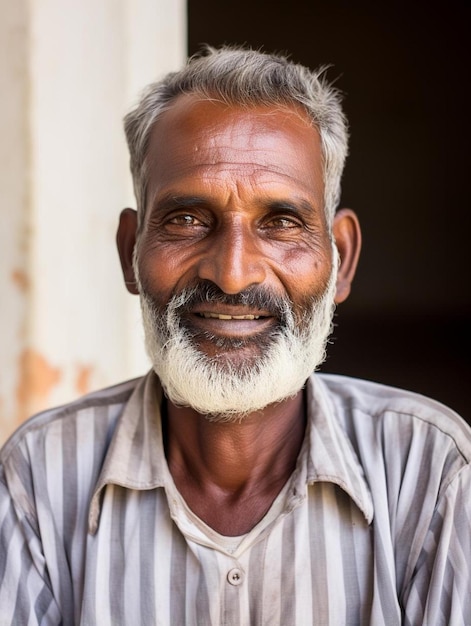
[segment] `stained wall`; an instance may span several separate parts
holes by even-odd
[[[119,211],[126,206],[135,206],[121,119],[145,84],[180,65],[186,56],[186,5],[184,0],[66,0],[0,0],[0,218],[0,443],[33,412],[69,401],[86,392],[145,372],[149,365],[143,351],[137,302],[124,290],[114,241]]]

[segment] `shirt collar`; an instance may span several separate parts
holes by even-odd
[[[335,483],[345,491],[353,500],[366,518],[369,525],[372,521],[374,513],[371,492],[366,481],[363,469],[349,438],[344,430],[331,398],[329,390],[323,381],[321,375],[316,374],[311,376],[306,385],[307,397],[308,428],[305,442],[308,447],[306,453],[308,462],[304,464],[305,470],[305,484],[311,484],[322,481]]]
[[[161,424],[161,412],[162,388],[154,372],[151,371],[139,381],[125,406],[116,426],[100,475],[96,484],[89,511],[89,531],[92,535],[97,531],[100,512],[100,493],[107,484],[113,484],[136,490],[145,490],[165,486],[169,473],[164,452]]]
[[[103,488],[109,483],[137,490],[146,490],[169,485],[172,481],[165,458],[161,425],[161,412],[162,388],[155,374],[151,371],[139,381],[128,401],[119,420],[94,491],[89,510],[89,531],[92,535],[97,531],[100,512],[100,498]],[[332,482],[340,486],[356,503],[370,524],[373,517],[373,507],[371,494],[365,480],[362,468],[346,434],[340,425],[326,387],[318,375],[312,375],[307,384],[307,402],[308,424],[305,440],[298,461],[296,472],[297,476],[293,476],[293,485],[300,493],[305,485],[323,481]]]

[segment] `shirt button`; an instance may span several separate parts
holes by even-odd
[[[236,586],[240,585],[243,582],[244,574],[242,570],[237,568],[233,568],[228,572],[227,577],[228,582],[233,585]]]

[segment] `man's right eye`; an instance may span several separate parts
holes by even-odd
[[[195,217],[191,215],[187,214],[178,215],[169,220],[169,223],[172,224],[187,226],[197,226],[202,225],[201,221]]]

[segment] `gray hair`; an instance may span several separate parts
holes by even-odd
[[[180,71],[167,74],[162,80],[151,84],[144,90],[136,106],[124,117],[124,127],[130,155],[130,165],[140,225],[145,214],[148,177],[146,157],[153,127],[161,114],[171,106],[172,101],[182,94],[193,94],[212,100],[216,98],[229,105],[301,106],[320,134],[323,155],[324,201],[327,220],[330,225],[340,199],[340,183],[348,148],[348,135],[346,119],[342,110],[340,93],[325,79],[325,66],[313,71],[280,55],[263,53],[257,50],[226,46],[217,49],[207,46],[198,54],[190,58],[185,66]]]

